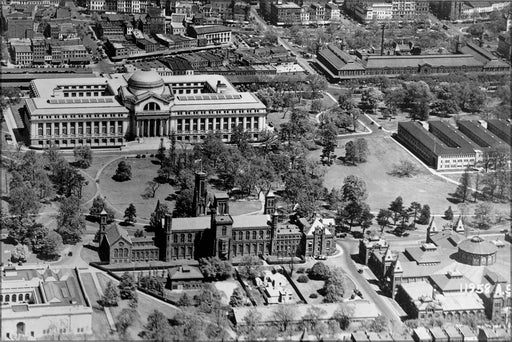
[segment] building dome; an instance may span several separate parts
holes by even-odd
[[[494,263],[496,259],[497,248],[496,245],[489,241],[485,240],[479,236],[475,236],[461,242],[458,246],[458,252],[460,261],[472,265],[490,265]]]
[[[139,70],[134,73],[128,80],[128,87],[131,92],[137,95],[147,92],[152,92],[157,94],[161,94],[164,89],[164,82],[160,75],[156,72],[152,70]]]

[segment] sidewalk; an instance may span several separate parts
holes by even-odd
[[[104,311],[106,315],[107,319],[112,331],[117,331],[114,319],[110,310],[110,308],[106,307],[104,307]],[[104,295],[102,290],[95,272],[90,272],[91,275],[97,291],[100,297]]]

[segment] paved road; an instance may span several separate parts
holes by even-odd
[[[370,284],[362,275],[358,273],[355,265],[351,257],[351,253],[354,247],[357,246],[357,240],[347,241],[343,241],[338,244],[338,248],[341,248],[342,252],[336,256],[327,259],[325,264],[330,264],[342,268],[343,270],[354,283],[358,289],[362,292],[363,298],[368,299],[375,303],[381,314],[390,320],[400,324],[401,322],[400,318],[388,303],[388,301],[383,299],[381,295],[377,294]]]

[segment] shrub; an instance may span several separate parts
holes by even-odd
[[[325,280],[329,278],[331,272],[330,271],[329,267],[322,262],[318,262],[313,265],[313,266],[309,272],[309,276],[311,279],[318,280]]]
[[[313,293],[309,295],[309,298],[316,299],[314,298],[318,298],[318,295],[315,293]]]
[[[306,283],[310,280],[309,279],[306,275],[300,275],[297,279],[298,282],[302,283]]]

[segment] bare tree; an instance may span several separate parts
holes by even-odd
[[[159,188],[161,184],[157,182],[152,180],[153,181],[149,181],[145,184],[147,185],[143,194],[142,193],[142,197],[146,199],[150,198],[154,198],[156,194],[156,192]]]

